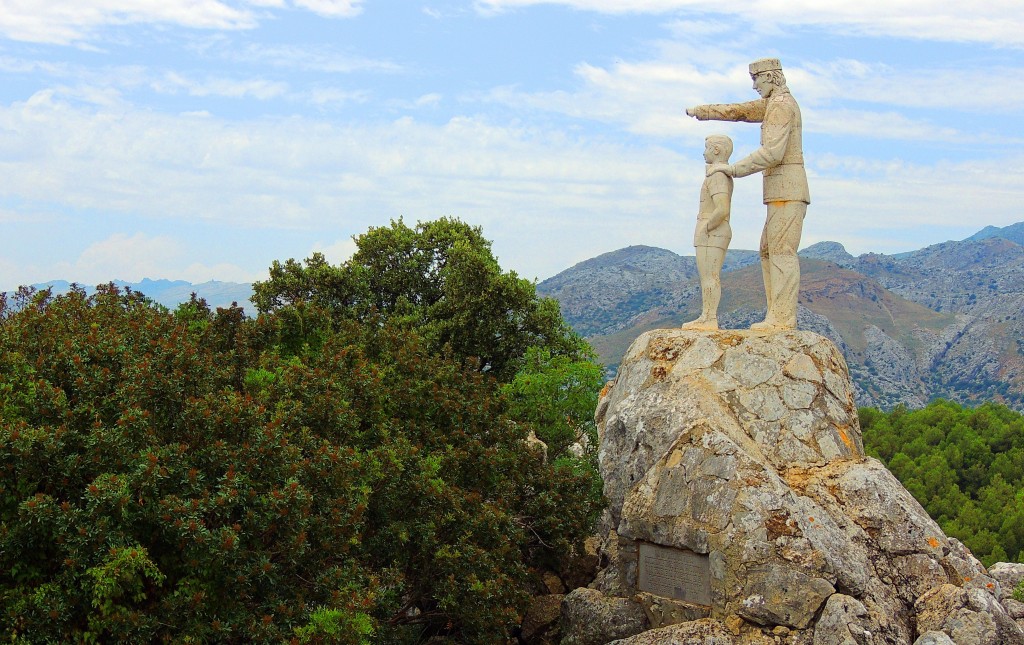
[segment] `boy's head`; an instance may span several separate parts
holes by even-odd
[[[733,142],[728,136],[719,134],[706,137],[706,143],[704,155],[706,163],[723,162],[727,162],[733,150]]]

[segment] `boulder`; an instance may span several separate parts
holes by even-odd
[[[1020,563],[1005,563],[1001,562],[993,565],[988,571],[990,576],[999,582],[1002,590],[1002,599],[1012,596],[1014,590],[1024,579],[1024,564]]]
[[[608,645],[734,645],[736,641],[726,627],[719,621],[711,619],[701,619],[694,621],[650,630],[629,638],[614,641]]]
[[[1017,620],[1024,619],[1024,603],[1011,598],[1003,599],[1003,606],[1007,613],[1012,619]]]
[[[865,645],[871,642],[872,633],[866,628],[868,612],[862,603],[855,598],[837,593],[830,596],[820,617],[815,625],[813,645]]]
[[[558,643],[558,629],[561,612],[561,604],[564,598],[564,594],[550,594],[533,597],[521,624],[521,638],[528,645],[545,645]]]
[[[632,599],[606,596],[600,591],[586,588],[578,588],[566,595],[562,603],[562,645],[604,645],[609,642],[638,634],[646,630],[648,625],[644,611],[641,605]]]
[[[940,631],[945,633],[958,645],[1007,645],[1013,643],[1024,643],[1024,638],[1019,627],[1006,613],[994,596],[983,589],[967,589],[949,584],[934,588],[920,598],[915,604],[919,632]]]
[[[963,592],[963,612],[989,617],[1004,643],[1024,643],[1024,636],[998,603],[1001,586],[959,541],[948,538],[883,464],[865,456],[850,380],[843,356],[831,341],[812,332],[790,331],[766,335],[743,331],[654,330],[637,338],[624,357],[615,381],[603,391],[597,410],[600,466],[609,505],[603,520],[602,562],[607,562],[594,584],[604,603],[655,594],[673,611],[647,615],[647,628],[662,616],[684,621],[670,627],[680,634],[701,615],[728,627],[736,642],[819,643],[911,643],[918,635],[919,612],[932,615],[934,603],[918,601],[946,585]],[[566,595],[564,613],[586,598]],[[954,637],[948,624],[938,621],[932,629]]]
[[[560,572],[560,576],[567,589],[574,589],[578,587],[588,586],[594,579],[599,569],[600,561],[599,550],[601,546],[601,540],[596,536],[590,536],[584,542],[582,552],[576,554],[567,560]]]

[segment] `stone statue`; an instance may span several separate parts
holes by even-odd
[[[694,241],[702,295],[702,312],[699,318],[683,325],[683,329],[694,329],[713,330],[718,329],[717,312],[721,296],[720,273],[732,234],[729,222],[733,189],[733,178],[721,170],[728,161],[733,149],[732,139],[724,135],[713,135],[706,138],[704,157],[709,169],[717,166],[719,170],[706,174],[701,190]]]
[[[760,252],[767,303],[767,314],[764,321],[750,326],[755,331],[775,331],[795,328],[800,271],[797,253],[807,206],[810,202],[802,151],[802,124],[799,106],[790,93],[778,59],[768,58],[755,61],[748,66],[754,87],[762,99],[744,103],[695,106],[686,110],[687,115],[703,120],[761,122],[761,147],[735,164],[719,163],[708,165],[707,176],[720,171],[732,177],[743,177],[759,172],[763,172],[763,200],[767,207],[767,217],[760,243]]]

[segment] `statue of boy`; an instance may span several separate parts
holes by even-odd
[[[733,188],[733,178],[720,169],[705,176],[701,190],[694,241],[702,295],[702,312],[699,318],[683,325],[684,329],[718,330],[717,311],[721,296],[721,270],[732,233],[729,221]],[[706,138],[704,157],[709,169],[716,164],[720,167],[727,162],[733,150],[733,141],[726,135],[713,135]]]
[[[748,66],[754,87],[762,99],[738,104],[702,105],[687,109],[686,114],[701,120],[715,120],[761,122],[761,147],[735,164],[713,164],[706,169],[708,174],[722,171],[732,177],[742,177],[763,171],[763,200],[767,207],[767,217],[760,244],[760,252],[767,303],[767,314],[764,321],[751,326],[751,330],[772,331],[795,328],[800,272],[797,250],[800,241],[803,220],[810,200],[802,154],[802,122],[799,106],[788,90],[779,59],[768,58],[755,61]]]

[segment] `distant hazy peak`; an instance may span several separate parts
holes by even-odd
[[[212,308],[227,307],[235,302],[249,311],[255,311],[249,300],[252,295],[252,284],[215,281],[210,281],[198,284],[194,284],[184,280],[153,279],[145,278],[140,282],[129,282],[121,280],[112,280],[113,284],[121,289],[128,287],[133,291],[142,293],[153,301],[172,309],[189,300],[193,292],[205,299]],[[71,282],[64,280],[54,280],[30,285],[38,290],[52,288],[55,295],[67,293],[71,287]],[[77,282],[87,295],[95,293],[96,287]]]
[[[840,243],[832,241],[822,241],[805,248],[798,253],[800,257],[823,260],[833,262],[840,265],[844,265],[853,261],[854,257],[846,251],[845,247]]]
[[[996,237],[1008,240],[1020,245],[1024,246],[1024,222],[1020,222],[1003,227],[987,226],[964,241],[976,241]]]

